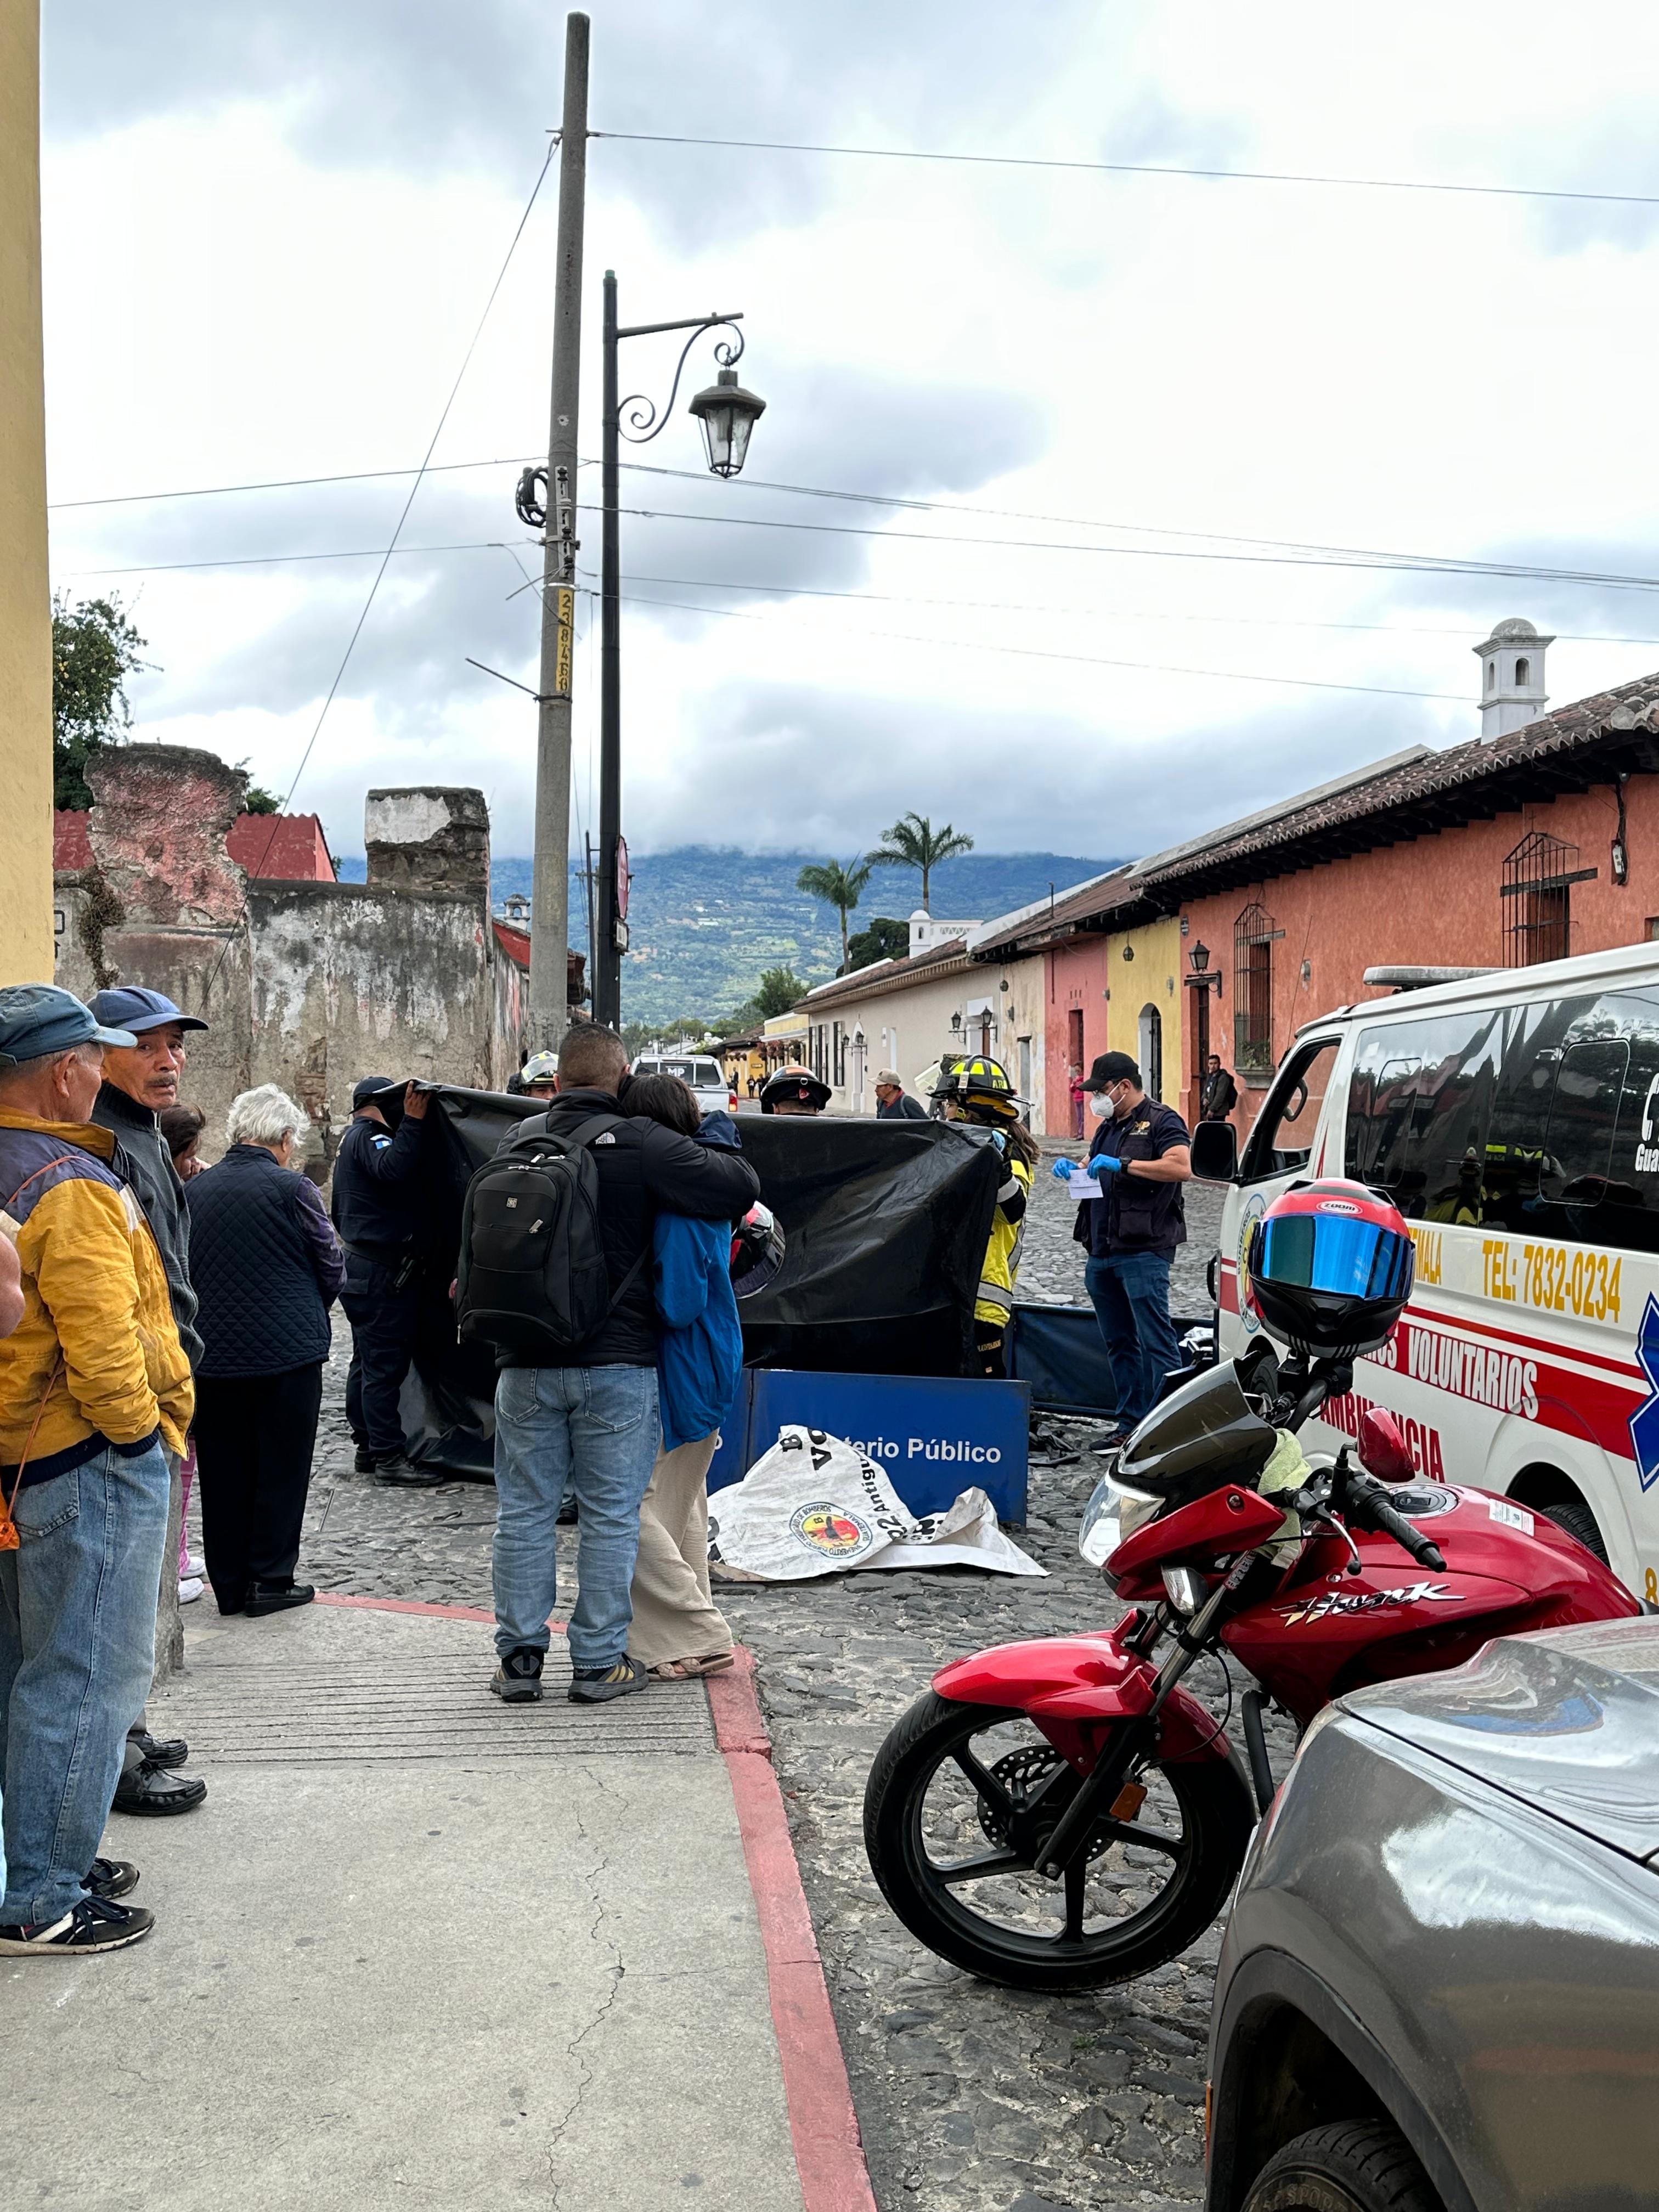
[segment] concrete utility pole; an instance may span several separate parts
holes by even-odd
[[[529,1024],[531,1050],[556,1050],[567,1024],[567,964],[568,927],[568,863],[580,332],[590,25],[587,15],[573,12],[567,20],[556,255],[551,400],[542,607]]]

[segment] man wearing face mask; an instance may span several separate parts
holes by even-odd
[[[1191,1176],[1189,1133],[1180,1115],[1146,1095],[1138,1063],[1126,1053],[1112,1051],[1096,1057],[1086,1081],[1091,1114],[1097,1122],[1085,1173],[1098,1179],[1103,1195],[1080,1203],[1073,1237],[1089,1253],[1085,1279],[1107,1349],[1116,1389],[1118,1427],[1108,1444],[1119,1445],[1152,1407],[1165,1374],[1180,1364],[1179,1346],[1169,1310],[1170,1273],[1176,1249],[1187,1239],[1182,1187]],[[1070,1162],[1056,1163],[1056,1176],[1075,1173]]]

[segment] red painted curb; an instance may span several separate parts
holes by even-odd
[[[718,1744],[726,1762],[768,1963],[769,1995],[805,2212],[877,2212],[841,2046],[777,1778],[771,1763],[771,1745],[755,1691],[753,1654],[738,1646],[732,1671],[707,1680]]]
[[[491,1611],[408,1601],[386,1600],[356,1595],[319,1592],[314,1601],[321,1605],[374,1610],[402,1614],[460,1620],[494,1626],[495,1615]],[[553,1633],[562,1635],[567,1632],[564,1622],[550,1619],[548,1626]]]

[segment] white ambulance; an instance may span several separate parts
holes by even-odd
[[[1547,1512],[1604,1556],[1638,1595],[1659,1601],[1659,943],[1535,966],[1477,974],[1342,1009],[1302,1028],[1237,1158],[1229,1125],[1202,1123],[1194,1135],[1194,1170],[1230,1182],[1214,1285],[1223,1356],[1244,1347],[1261,1326],[1241,1293],[1241,1255],[1249,1225],[1290,1183],[1317,1175],[1349,1176],[1388,1194],[1411,1222],[1417,1258],[1414,1294],[1389,1346],[1357,1364],[1354,1391],[1308,1425],[1309,1444],[1333,1450],[1372,1401],[1398,1414],[1421,1474],[1505,1493],[1522,1510]]]

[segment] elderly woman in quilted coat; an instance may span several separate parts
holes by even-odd
[[[220,1163],[187,1182],[191,1277],[200,1301],[197,1325],[206,1346],[198,1370],[194,1434],[207,1574],[221,1613],[260,1616],[310,1601],[315,1590],[294,1580],[320,1407],[322,1370],[331,1345],[329,1311],[343,1280],[344,1258],[315,1185],[289,1164],[310,1133],[304,1109],[273,1085],[240,1094],[227,1116],[228,1149]]]

